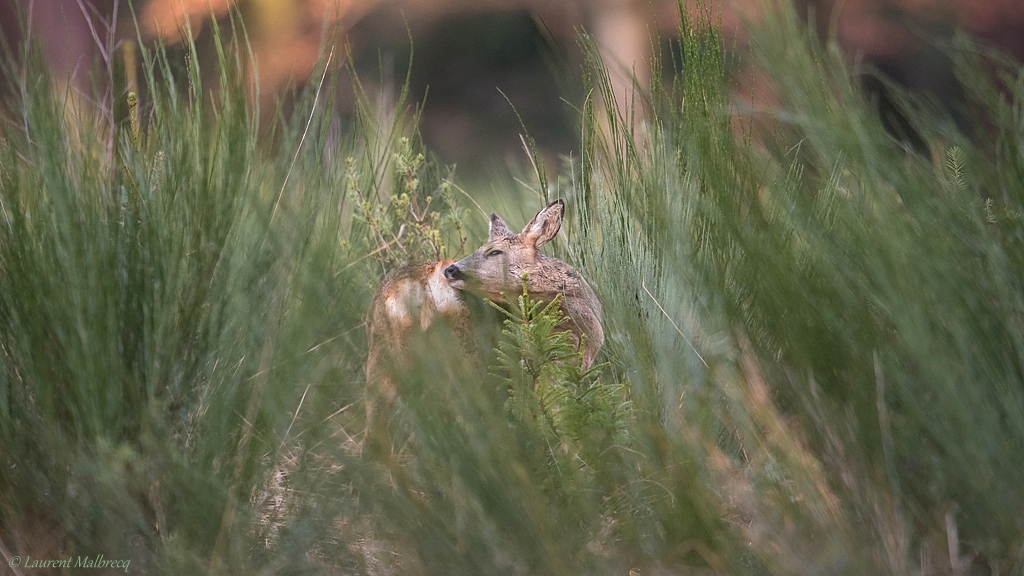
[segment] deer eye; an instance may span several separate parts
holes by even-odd
[[[496,249],[487,253],[486,256],[489,257],[497,256],[503,254],[502,250]]]

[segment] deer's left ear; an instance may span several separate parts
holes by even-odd
[[[553,239],[558,232],[560,228],[565,207],[564,201],[560,199],[553,202],[539,212],[524,228],[521,234],[528,245],[539,246]]]

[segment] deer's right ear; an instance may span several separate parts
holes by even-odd
[[[508,227],[501,217],[494,213],[492,213],[490,217],[489,240],[493,240],[497,238],[514,235],[513,233]]]

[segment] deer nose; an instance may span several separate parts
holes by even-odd
[[[454,263],[444,270],[444,275],[447,279],[451,280],[455,280],[462,279],[463,275],[461,270]]]

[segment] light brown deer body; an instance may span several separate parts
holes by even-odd
[[[472,345],[472,334],[469,322],[469,312],[458,291],[451,286],[445,277],[444,270],[454,262],[452,259],[411,265],[401,269],[388,277],[373,297],[367,321],[368,353],[366,368],[367,393],[366,401],[368,422],[372,417],[375,405],[388,406],[394,402],[397,392],[392,377],[393,370],[401,368],[408,359],[410,340],[428,329],[435,322],[440,319],[446,322],[459,338],[464,349],[469,350]]]
[[[591,366],[604,341],[601,319],[602,309],[596,295],[580,274],[567,263],[540,253],[539,246],[551,240],[559,231],[564,211],[564,202],[558,199],[540,211],[519,234],[513,233],[498,215],[491,213],[489,240],[473,254],[445,268],[444,274],[454,288],[467,291],[497,302],[507,302],[506,295],[511,298],[522,292],[522,275],[527,274],[527,290],[532,298],[547,302],[554,300],[560,293],[563,297],[561,309],[568,319],[563,327],[573,333],[578,347],[581,336],[585,336],[582,365],[585,370]]]

